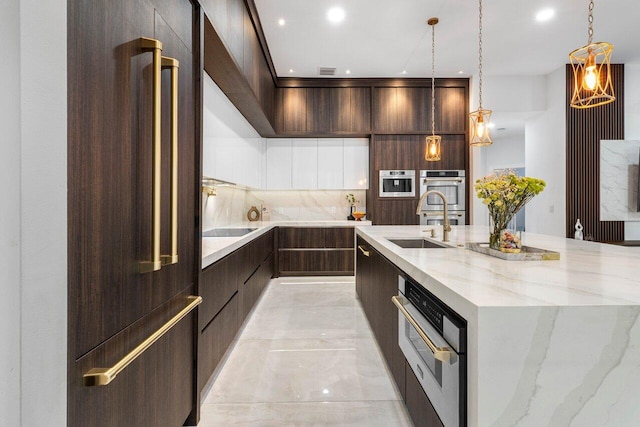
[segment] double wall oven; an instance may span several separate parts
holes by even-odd
[[[464,170],[420,170],[420,197],[426,192],[432,190],[436,190],[444,194],[447,200],[447,204],[449,221],[451,225],[465,225],[466,203],[466,179]],[[442,199],[435,195],[429,195],[424,201],[421,207],[420,220],[420,225],[441,225],[444,221],[444,208]]]
[[[419,284],[407,277],[398,276],[399,293],[391,299],[398,309],[398,332],[400,348],[442,423],[446,427],[467,425],[466,348],[466,321]]]

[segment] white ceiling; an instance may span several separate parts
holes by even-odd
[[[431,77],[431,31],[425,20],[436,15],[441,21],[436,27],[436,77],[466,77],[478,73],[478,1],[455,0],[255,0],[256,5],[277,74],[281,77],[318,77],[318,67],[337,67],[336,77]],[[483,70],[485,75],[532,75],[547,74],[568,62],[568,53],[586,44],[588,0],[483,0]],[[640,2],[633,0],[598,0],[594,9],[594,41],[607,41],[615,45],[612,63],[640,63],[640,24]],[[335,5],[344,8],[347,17],[341,24],[327,22],[326,12]],[[535,22],[535,13],[544,8],[555,8],[555,17],[545,23]],[[287,20],[284,26],[277,25],[280,18]],[[350,75],[344,74],[347,69],[352,70]]]

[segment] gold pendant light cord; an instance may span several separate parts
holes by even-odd
[[[479,110],[482,110],[482,0],[479,0]]]
[[[431,112],[432,124],[432,135],[435,135],[435,24],[431,25],[432,29],[432,68],[431,87],[432,91],[431,95]]]
[[[591,45],[592,44],[593,36],[593,12],[594,4],[593,0],[591,0],[589,4],[588,25],[588,41],[587,45]]]

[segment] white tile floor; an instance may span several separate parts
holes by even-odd
[[[355,293],[354,277],[314,277],[310,278],[282,278],[272,280],[245,326],[203,402],[199,427],[228,426],[412,426],[406,410],[385,366]]]

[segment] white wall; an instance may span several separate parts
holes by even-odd
[[[0,425],[23,426],[66,426],[67,271],[66,176],[67,143],[66,134],[66,23],[67,9],[66,0],[51,0],[44,2],[33,0],[3,0],[0,9],[0,46],[4,56],[0,69],[4,93],[0,100],[0,124],[3,130],[3,153],[0,157],[1,196],[2,200],[0,228],[1,236],[0,250],[1,274],[0,330],[2,342],[0,380]]]
[[[536,117],[527,121],[525,125],[525,166],[527,175],[545,180],[547,184],[545,190],[527,205],[526,226],[527,231],[564,237],[565,233],[566,203],[566,130],[565,67],[563,66],[546,76],[547,109],[543,113]]]
[[[624,104],[625,118],[625,140],[640,140],[640,64],[625,64],[625,95]],[[625,240],[640,240],[640,221],[627,221],[625,224]]]
[[[486,148],[486,155],[485,159],[486,166],[485,175],[493,173],[495,169],[501,169],[521,167],[525,167],[525,137],[524,132],[519,134],[511,135],[505,138],[498,138],[494,137],[494,143]]]

